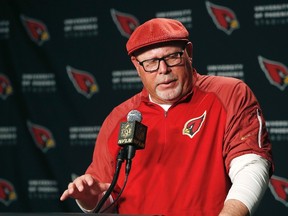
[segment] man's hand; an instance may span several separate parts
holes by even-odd
[[[71,198],[77,199],[78,203],[85,209],[93,209],[97,205],[98,199],[98,195],[103,193],[104,192],[108,189],[110,184],[106,183],[100,183],[93,178],[90,174],[86,174],[76,178],[73,182],[69,183],[68,188],[65,190],[60,198],[61,201],[63,201],[70,197]]]

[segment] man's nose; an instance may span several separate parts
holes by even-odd
[[[161,73],[165,73],[169,72],[170,68],[166,63],[164,60],[165,59],[161,59],[159,63],[159,67],[158,72]]]

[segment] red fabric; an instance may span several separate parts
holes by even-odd
[[[187,30],[182,23],[176,20],[164,18],[155,18],[148,21],[136,28],[130,37],[126,45],[128,55],[139,49],[153,44],[166,42],[171,41],[188,41],[189,34]]]
[[[267,131],[263,130],[261,136],[261,149],[258,144],[259,121],[256,110],[261,110],[256,99],[248,87],[239,79],[203,76],[197,74],[196,81],[193,91],[190,95],[172,107],[166,112],[159,106],[149,102],[147,92],[143,91],[114,109],[103,124],[97,141],[92,163],[86,171],[102,182],[110,182],[114,173],[116,156],[119,149],[117,144],[120,122],[125,121],[127,113],[133,109],[140,110],[143,118],[142,123],[148,126],[145,150],[138,150],[134,159],[128,182],[119,202],[119,213],[126,214],[154,214],[190,216],[214,216],[219,214],[231,184],[228,176],[229,164],[233,158],[248,153],[258,154],[272,162],[271,155],[271,145],[269,141]],[[193,136],[188,136],[183,132],[191,122],[195,125]],[[122,187],[125,176],[123,167],[119,175],[118,188]],[[202,116],[202,121],[195,121]]]

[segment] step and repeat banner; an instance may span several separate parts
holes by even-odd
[[[100,1],[88,0],[0,0],[0,182],[0,212],[81,212],[73,199],[60,203],[59,197],[72,179],[84,173],[91,160],[95,142],[102,123],[107,114],[117,105],[142,89],[142,84],[125,50],[126,41],[136,27],[150,18],[159,17],[173,18],[183,22],[189,31],[194,47],[194,66],[200,74],[235,77],[244,81],[251,87],[262,106],[273,145],[273,151],[276,168],[262,202],[255,216],[288,215],[288,56],[288,0],[275,1],[259,0],[249,1],[199,0],[193,1],[185,0],[178,2],[170,0],[149,1],[115,0]]]

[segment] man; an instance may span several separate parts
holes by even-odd
[[[90,212],[94,210],[97,204],[111,183],[115,170],[117,155],[121,148],[117,144],[118,135],[121,122],[125,122],[127,114],[130,110],[137,110],[142,113],[142,123],[148,127],[145,149],[137,151],[126,187],[117,203],[118,212],[124,214],[147,214],[203,216],[227,215],[234,216],[251,215],[257,207],[266,189],[273,170],[271,147],[262,113],[256,98],[246,84],[239,79],[200,75],[192,66],[192,44],[188,39],[189,33],[181,23],[175,20],[162,18],[155,18],[144,23],[135,30],[129,39],[126,46],[128,53],[143,83],[144,87],[141,92],[115,108],[106,119],[103,124],[96,143],[92,162],[85,174],[72,181],[59,199],[64,200],[70,197],[75,198],[83,211]],[[121,170],[116,188],[121,188],[125,181],[125,171]],[[113,193],[107,202],[112,202],[117,194]]]

